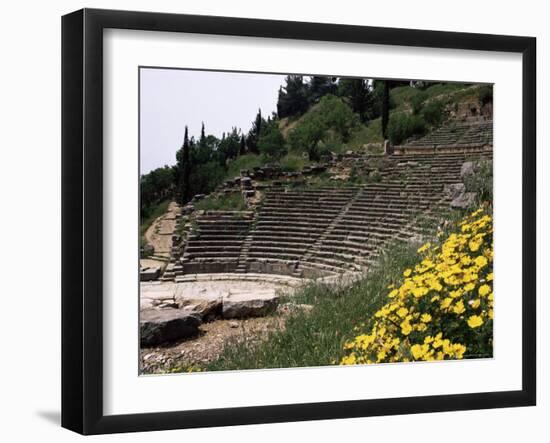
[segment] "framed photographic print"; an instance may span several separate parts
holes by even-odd
[[[62,17],[62,159],[63,163],[62,426],[84,434],[91,434],[535,405],[536,398],[535,311],[535,182],[535,38],[233,18],[84,9]]]

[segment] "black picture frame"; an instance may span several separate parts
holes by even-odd
[[[64,16],[62,20],[62,426],[83,434],[94,434],[341,418],[524,406],[536,405],[536,86],[536,38],[525,37],[401,29],[173,14],[83,9]],[[508,52],[522,54],[523,78],[522,116],[523,199],[522,314],[522,390],[512,391],[312,403],[106,416],[103,411],[103,337],[102,333],[103,199],[103,111],[103,30],[107,28],[309,40]]]

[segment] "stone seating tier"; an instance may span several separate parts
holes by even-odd
[[[412,236],[421,235],[426,229],[414,222],[418,216],[425,217],[431,211],[448,206],[451,197],[445,194],[445,186],[462,182],[460,174],[463,162],[483,158],[492,159],[492,151],[475,152],[413,153],[385,156],[356,156],[349,159],[351,164],[369,171],[378,168],[372,163],[381,164],[379,181],[357,186],[336,187],[326,186],[313,189],[299,189],[276,186],[262,190],[264,196],[256,212],[209,211],[196,217],[196,223],[189,236],[181,261],[181,272],[241,272],[286,273],[296,276],[321,276],[366,269],[375,259],[380,250],[391,240],[408,241]],[[463,140],[471,141],[468,128],[462,135]],[[444,136],[443,131],[433,139]]]

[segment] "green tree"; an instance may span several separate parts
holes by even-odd
[[[245,139],[244,134],[241,134],[240,145],[239,155],[245,155],[246,153],[246,143]]]
[[[277,105],[277,113],[280,118],[291,117],[298,116],[306,112],[309,106],[309,93],[307,84],[303,80],[303,76],[297,75],[288,75],[285,80],[286,84],[285,86],[280,88]]]
[[[334,78],[325,76],[312,76],[309,83],[309,99],[310,103],[314,103],[318,102],[320,98],[328,94],[332,94],[336,93],[337,86]]]
[[[258,142],[263,123],[266,121],[262,118],[261,109],[258,109],[258,112],[246,139],[246,144],[250,153],[257,154],[259,153],[258,146]]]
[[[330,137],[332,144],[337,139],[341,142],[347,142],[353,129],[359,124],[359,118],[341,98],[330,95],[323,96],[318,105],[307,113],[289,133],[288,142],[292,150],[300,152],[306,152],[310,160],[314,161],[319,160],[321,153],[319,147],[320,141],[327,141]]]
[[[265,125],[263,125],[258,144],[259,151],[263,154],[273,158],[279,159],[286,154],[285,141],[283,136],[279,128],[277,120],[272,119],[268,119]]]
[[[388,139],[387,133],[387,129],[389,121],[390,101],[390,81],[386,79],[383,83],[382,111],[382,116],[381,114],[382,122],[382,134],[384,139]]]
[[[178,199],[181,204],[185,204],[190,198],[190,173],[191,169],[190,158],[190,144],[188,134],[188,127],[185,125],[184,141],[182,147],[176,154],[178,175]]]
[[[362,122],[365,122],[372,118],[375,113],[373,107],[373,99],[367,79],[353,78],[343,78],[339,80],[338,89],[338,94],[347,99],[353,111],[358,114]]]
[[[227,163],[227,161],[235,158],[238,156],[240,149],[240,143],[241,135],[237,128],[233,127],[231,132],[224,136],[220,142],[219,145],[218,151],[220,163],[223,165]]]

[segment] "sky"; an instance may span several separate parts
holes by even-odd
[[[284,82],[285,75],[281,75],[164,69],[142,68],[140,74],[140,173],[144,174],[158,167],[175,164],[175,153],[182,145],[186,124],[189,129],[189,135],[199,139],[202,121],[205,125],[205,133],[221,138],[223,132],[229,132],[234,126],[248,132],[259,108],[266,117],[276,110],[276,106],[279,88]]]

